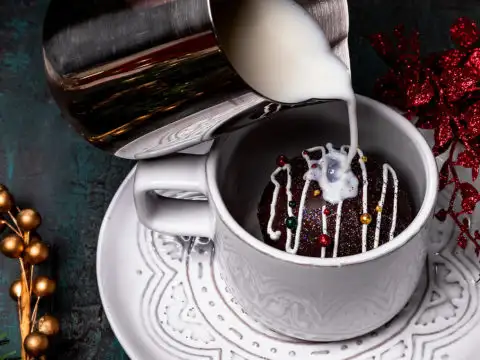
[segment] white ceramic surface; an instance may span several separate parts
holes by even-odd
[[[401,313],[385,326],[370,334],[349,341],[318,344],[304,342],[277,335],[248,317],[225,287],[212,256],[213,247],[210,241],[198,238],[160,235],[145,228],[137,221],[133,199],[133,171],[118,191],[105,216],[98,243],[97,270],[100,292],[105,311],[115,333],[132,360],[256,360],[260,359],[277,360],[341,360],[472,360],[478,358],[478,340],[480,336],[479,287],[476,283],[480,275],[480,265],[471,248],[464,251],[455,246],[455,228],[450,221],[443,224],[435,221],[429,241],[431,250],[428,259],[427,268],[416,291],[408,304]],[[166,195],[198,199],[200,195],[171,193]],[[449,196],[440,194],[439,205],[445,206]]]
[[[288,157],[300,154],[305,147],[332,142],[338,145],[348,143],[348,119],[345,103],[333,102],[292,109],[277,113],[271,118],[218,139],[208,157],[180,155],[142,162],[137,167],[134,190],[137,213],[142,223],[151,229],[165,234],[213,238],[215,243],[215,258],[232,293],[250,316],[277,332],[300,339],[312,341],[334,341],[348,339],[367,333],[385,324],[403,308],[417,285],[426,257],[426,240],[437,193],[437,168],[429,146],[411,123],[388,107],[368,98],[357,96],[360,147],[368,153],[381,153],[403,176],[404,181],[408,183],[418,214],[410,225],[393,240],[378,248],[354,256],[324,259],[296,256],[273,248],[258,240],[261,234],[256,216],[258,201],[278,155],[285,152]],[[180,200],[158,195],[154,190],[173,190],[204,193],[209,201]]]

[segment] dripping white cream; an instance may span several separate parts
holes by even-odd
[[[217,34],[222,49],[235,70],[249,86],[265,97],[279,103],[300,103],[314,99],[338,99],[347,102],[350,128],[350,149],[348,154],[332,153],[322,158],[325,163],[333,161],[339,162],[338,178],[333,185],[328,181],[326,172],[319,174],[320,185],[327,198],[334,203],[356,196],[356,188],[352,191],[344,191],[351,188],[355,178],[349,169],[358,147],[358,135],[356,109],[356,104],[349,71],[345,64],[334,55],[326,38],[318,22],[301,6],[292,0],[235,0],[226,5],[222,18],[215,19]]]

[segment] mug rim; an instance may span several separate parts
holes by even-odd
[[[420,154],[427,181],[424,197],[420,208],[412,223],[391,241],[367,252],[343,257],[331,258],[307,257],[289,253],[275,248],[266,244],[249,233],[235,220],[228,210],[221,196],[216,179],[216,170],[222,146],[224,142],[220,140],[214,142],[206,164],[206,171],[209,199],[215,207],[217,214],[228,228],[242,241],[254,249],[268,256],[273,257],[279,260],[300,265],[327,267],[337,267],[364,263],[384,256],[400,248],[415,237],[432,215],[436,203],[438,184],[438,171],[434,156],[426,140],[413,124],[391,108],[377,101],[361,95],[355,94],[357,102],[374,108],[393,120],[414,142],[417,149]]]

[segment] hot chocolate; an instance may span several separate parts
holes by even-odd
[[[414,210],[406,185],[393,168],[379,157],[372,154],[365,154],[359,149],[351,164],[351,169],[358,182],[358,193],[355,197],[333,204],[327,201],[318,183],[318,174],[324,171],[327,177],[334,175],[329,167],[322,168],[322,160],[327,150],[321,146],[304,151],[301,156],[291,159],[281,156],[277,159],[277,167],[271,175],[271,181],[267,184],[258,207],[258,217],[265,243],[279,249],[298,255],[314,257],[336,257],[353,255],[371,250],[391,240],[408,226],[414,218]],[[348,146],[343,146],[339,151],[344,154],[348,153]],[[326,146],[329,152],[335,151],[330,144]]]

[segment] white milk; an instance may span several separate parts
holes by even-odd
[[[347,102],[350,122],[350,144],[348,156],[339,152],[330,152],[324,156],[322,170],[314,177],[322,188],[325,197],[335,203],[357,195],[358,189],[352,187],[354,174],[348,169],[358,147],[358,133],[354,93],[352,89],[350,75],[345,65],[333,53],[317,21],[302,7],[291,0],[232,0],[228,13],[216,22],[220,44],[227,57],[236,71],[249,86],[265,97],[280,103],[299,103],[313,99],[339,99]],[[337,184],[331,184],[326,170],[330,160],[339,164],[340,168],[334,169]]]

